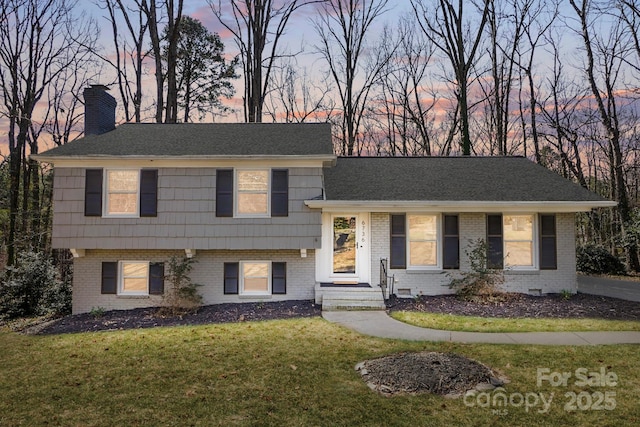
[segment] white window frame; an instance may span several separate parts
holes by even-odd
[[[406,269],[419,271],[430,270],[442,270],[443,257],[442,253],[443,245],[442,214],[438,213],[430,213],[427,212],[423,213],[405,213],[406,247]],[[436,255],[437,261],[435,265],[428,266],[422,265],[411,265],[411,259],[410,244],[411,244],[409,220],[410,216],[436,216]]]
[[[118,261],[118,290],[117,295],[130,296],[149,296],[150,267],[150,261]],[[137,264],[146,265],[146,276],[147,286],[145,292],[131,291],[124,291],[124,279],[125,281],[124,268],[125,264]]]
[[[239,262],[239,295],[262,296],[267,295],[271,295],[272,291],[272,262],[263,260],[247,260]],[[267,275],[267,291],[245,291],[244,286],[245,277],[244,272],[244,264],[266,264],[268,268]]]
[[[270,168],[234,168],[234,186],[233,190],[234,210],[234,217],[243,218],[271,218],[271,185],[272,173]],[[258,171],[267,173],[267,182],[266,197],[267,201],[266,211],[264,214],[260,213],[253,214],[241,213],[239,211],[239,197],[240,193],[239,188],[239,181],[238,176],[239,172],[246,172],[251,171],[257,172]],[[246,192],[244,193],[262,194],[262,192]]]
[[[504,271],[539,271],[539,244],[538,221],[538,215],[534,213],[529,213],[525,212],[521,213],[511,213],[507,212],[502,214],[502,231],[503,255]],[[514,265],[507,266],[508,253],[506,249],[506,244],[507,240],[505,237],[505,217],[510,216],[528,216],[532,217],[532,266]],[[522,242],[522,240],[509,240],[509,242]]]
[[[141,176],[141,169],[135,168],[110,168],[104,169],[103,190],[103,217],[122,218],[140,218],[140,198]],[[110,193],[109,188],[109,173],[116,171],[137,171],[138,177],[136,193],[136,209],[135,213],[127,214],[115,214],[109,213],[109,197]],[[126,195],[131,193],[122,193]]]

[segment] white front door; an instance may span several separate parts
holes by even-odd
[[[358,217],[355,215],[334,215],[332,218],[332,275],[343,275],[346,277],[356,277],[358,272],[358,259],[357,255],[358,249]]]
[[[369,213],[344,213],[322,213],[322,247],[316,251],[316,280],[321,283],[349,284],[358,283],[368,283],[370,278]]]

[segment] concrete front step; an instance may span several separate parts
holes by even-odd
[[[386,306],[380,290],[375,288],[354,290],[350,289],[333,290],[322,292],[322,309],[325,311],[352,310],[385,310]]]

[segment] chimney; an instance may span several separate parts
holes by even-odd
[[[91,87],[85,88],[83,93],[85,104],[85,136],[92,135],[99,135],[115,129],[115,115],[116,101],[114,97],[107,93],[108,87],[101,85],[91,85]]]

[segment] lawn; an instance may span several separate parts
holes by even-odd
[[[129,426],[191,425],[294,426],[373,426],[562,425],[635,426],[640,424],[640,372],[637,368],[639,346],[560,347],[406,342],[365,337],[317,318],[302,319],[50,336],[25,336],[6,331],[0,332],[0,425]],[[432,395],[384,397],[372,392],[362,381],[353,366],[359,361],[401,351],[421,350],[453,352],[472,358],[500,371],[512,380],[504,389],[513,402],[506,407],[487,406],[480,400],[449,399]],[[616,386],[576,385],[575,371],[580,368],[617,374]],[[551,386],[548,380],[537,386],[537,367],[572,374],[566,385]],[[531,403],[541,392],[547,400],[553,392],[549,413],[539,413],[543,405],[526,409],[520,398],[526,396]],[[599,393],[616,402],[613,410],[598,409]],[[578,396],[576,410],[571,410],[572,393]]]
[[[409,311],[398,311],[390,313],[392,317],[400,321],[420,327],[442,330],[473,332],[563,332],[570,331],[574,332],[595,331],[640,331],[640,321],[628,321],[585,318],[492,318]]]

